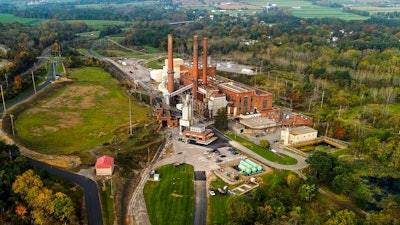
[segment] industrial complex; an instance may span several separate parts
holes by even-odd
[[[273,105],[273,94],[267,91],[246,85],[217,75],[216,65],[212,65],[207,53],[208,47],[208,38],[203,38],[203,55],[202,60],[199,60],[199,37],[194,35],[193,52],[193,62],[186,62],[182,59],[173,57],[173,39],[172,35],[168,35],[168,57],[162,70],[155,70],[151,71],[151,77],[154,81],[159,82],[158,90],[162,92],[164,97],[163,103],[158,105],[156,110],[157,114],[157,119],[163,126],[174,127],[179,127],[180,134],[186,139],[202,144],[206,145],[212,142],[215,138],[212,130],[206,129],[205,125],[200,123],[200,118],[211,119],[216,115],[220,109],[226,108],[229,119],[237,121],[236,128],[239,133],[245,132],[256,135],[262,133],[268,133],[273,132],[278,128],[282,127],[311,126],[313,123],[313,119],[307,116],[297,113],[292,112],[292,110]]]

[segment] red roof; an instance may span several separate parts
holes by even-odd
[[[98,158],[95,165],[96,168],[104,169],[105,168],[111,168],[113,166],[114,162],[114,158],[109,156],[103,156],[99,158]]]

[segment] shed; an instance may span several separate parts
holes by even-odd
[[[96,171],[96,175],[112,175],[114,167],[114,158],[109,156],[106,156],[106,155],[97,159],[95,166]]]

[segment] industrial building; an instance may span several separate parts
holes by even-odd
[[[285,145],[294,144],[302,142],[309,141],[317,139],[318,131],[310,127],[305,126],[302,126],[298,127],[282,129],[281,132],[281,141],[282,139]]]
[[[208,38],[203,38],[203,55],[201,65],[199,61],[199,40],[198,36],[194,36],[193,49],[193,63],[184,63],[182,59],[177,58],[173,58],[173,42],[172,35],[168,35],[168,57],[162,71],[154,71],[151,76],[153,80],[160,82],[158,89],[163,93],[166,106],[160,106],[157,110],[157,119],[166,126],[179,126],[181,135],[186,130],[191,133],[190,127],[198,123],[193,116],[212,119],[220,109],[226,108],[229,118],[236,119],[248,129],[253,129],[264,132],[272,131],[283,124],[281,119],[282,115],[281,108],[273,106],[273,94],[269,92],[252,87],[218,76],[217,77],[216,66],[210,64],[207,52],[208,46]],[[301,117],[294,114],[290,117],[285,114],[285,119],[284,123],[293,126],[298,124],[305,125],[312,125],[312,118]],[[176,116],[176,114],[165,111],[170,111],[177,106],[182,105],[180,102],[184,102],[185,107],[182,108],[182,117]]]

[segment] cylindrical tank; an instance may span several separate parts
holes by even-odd
[[[247,175],[251,174],[251,169],[247,168],[246,166],[239,164],[238,169],[239,167],[240,172],[241,171]]]
[[[259,165],[255,163],[249,159],[247,159],[244,161],[252,166],[257,166]]]
[[[258,172],[259,172],[263,171],[263,167],[259,165],[257,167]]]
[[[252,165],[248,163],[243,160],[239,162],[241,163],[240,164],[245,166],[246,167],[250,168],[250,170],[253,166]]]

